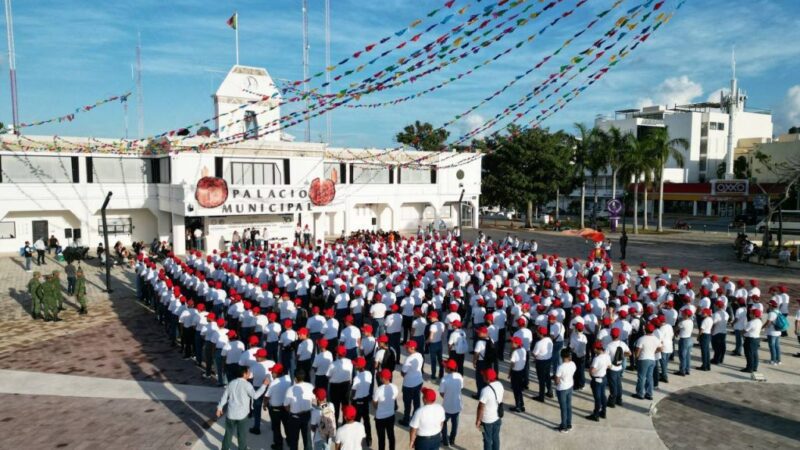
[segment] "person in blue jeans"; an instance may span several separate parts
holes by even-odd
[[[691,318],[692,314],[691,309],[686,309],[682,311],[684,317],[677,325],[679,341],[679,370],[674,374],[681,376],[685,376],[690,374],[691,355],[692,345],[692,332],[694,327],[694,323]]]
[[[444,377],[444,369],[442,365],[443,359],[443,341],[445,330],[445,325],[438,320],[439,316],[437,312],[433,311],[429,315],[430,324],[428,326],[426,340],[427,338],[428,351],[430,359],[431,371],[431,380],[437,379],[437,373],[439,378]]]
[[[498,413],[503,406],[504,387],[497,379],[497,374],[493,368],[488,368],[482,372],[485,385],[479,395],[479,401],[476,416],[476,427],[483,430],[483,450],[500,450],[500,431],[502,424],[502,420]]]
[[[705,308],[700,311],[701,318],[698,340],[701,351],[701,366],[696,368],[699,370],[706,371],[710,371],[711,355],[711,333],[713,325],[713,319],[711,318],[712,312],[709,308]]]
[[[646,399],[651,400],[652,396],[654,381],[654,370],[656,362],[656,354],[662,350],[661,342],[659,338],[653,335],[655,327],[652,323],[648,323],[645,327],[645,335],[641,336],[636,342],[635,355],[637,359],[637,383],[636,392],[633,397],[639,399]]]
[[[559,426],[555,429],[563,433],[569,432],[572,428],[572,397],[575,371],[577,370],[577,366],[572,361],[570,349],[562,349],[561,353],[562,363],[557,370],[555,378],[556,388],[556,393],[559,403],[561,420]]]
[[[777,365],[781,363],[780,348],[780,340],[782,331],[777,328],[775,324],[779,314],[780,314],[776,300],[770,300],[766,324],[765,322],[766,333],[770,355],[770,365]]]
[[[594,402],[594,408],[592,413],[586,418],[596,422],[601,418],[606,419],[606,411],[607,399],[605,393],[607,381],[607,372],[611,367],[612,363],[609,355],[605,352],[602,341],[598,340],[594,344],[593,350],[595,355],[590,367],[591,382],[590,384],[592,391]]]

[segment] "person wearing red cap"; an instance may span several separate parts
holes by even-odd
[[[388,440],[390,450],[395,450],[395,444],[394,426],[395,420],[395,406],[399,393],[398,388],[391,383],[392,375],[392,371],[385,368],[379,371],[379,379],[380,385],[374,389],[372,396],[372,401],[375,408],[375,421],[379,450],[385,450],[385,440]]]
[[[763,325],[761,318],[762,314],[760,309],[751,309],[748,315],[749,319],[744,330],[744,345],[746,361],[746,367],[740,371],[752,373],[757,372],[759,362],[758,355],[758,351],[760,343],[760,336]]]
[[[696,368],[697,370],[706,371],[710,371],[711,355],[711,345],[713,322],[711,308],[704,308],[699,311],[701,318],[699,328],[698,341],[700,345],[701,355],[701,366]]]
[[[748,311],[745,298],[743,297],[737,297],[734,308],[733,321],[733,326],[735,341],[734,351],[730,354],[734,356],[741,356],[742,354],[744,331],[748,318]]]
[[[290,450],[298,450],[298,445],[299,437],[302,436],[305,450],[311,450],[311,436],[309,427],[313,402],[315,398],[312,385],[306,381],[307,373],[302,369],[296,369],[294,376],[294,384],[287,390],[283,405],[286,410],[286,420],[284,424],[286,435],[286,440]]]
[[[766,315],[766,322],[764,325],[770,353],[770,365],[781,365],[780,344],[780,339],[782,332],[788,328],[788,322],[778,309],[778,305],[777,300],[773,299],[768,302],[768,311]]]
[[[328,371],[333,362],[333,358],[332,354],[328,349],[329,345],[327,339],[322,338],[317,341],[317,350],[312,363],[312,368],[314,371],[314,384],[315,388],[322,388],[327,390],[328,386]]]
[[[358,357],[353,360],[353,364],[357,372],[353,380],[351,396],[351,401],[357,412],[356,421],[363,421],[365,429],[367,446],[371,447],[372,440],[370,420],[369,416],[370,394],[372,388],[373,378],[372,373],[366,370],[367,363],[365,357]]]
[[[314,353],[314,343],[309,337],[309,330],[303,326],[297,332],[297,337],[295,354],[296,362],[296,370],[303,370],[308,377],[310,377]]]
[[[228,342],[222,347],[221,354],[225,359],[225,370],[227,379],[232,380],[238,378],[241,371],[241,367],[238,363],[240,358],[245,350],[244,343],[239,339],[238,335],[235,331],[231,330],[228,333]]]
[[[283,320],[283,330],[279,336],[278,342],[280,347],[280,360],[287,372],[292,373],[293,364],[295,360],[295,348],[298,337],[297,333],[293,328],[293,323],[290,319]]]
[[[422,370],[423,362],[423,357],[417,350],[417,342],[413,340],[409,340],[406,344],[408,354],[401,368],[401,372],[404,378],[402,388],[404,411],[403,418],[400,423],[403,426],[408,426],[412,411],[411,410],[413,404],[413,411],[419,410],[420,401],[420,392],[423,382]]]
[[[340,336],[341,342],[345,347],[347,351],[347,357],[354,360],[358,355],[358,351],[362,337],[360,329],[354,325],[354,317],[351,315],[347,315],[344,320],[346,325],[344,329],[341,332]]]
[[[622,381],[624,374],[624,363],[626,359],[632,355],[629,347],[626,342],[621,339],[621,329],[616,328],[611,330],[610,336],[612,340],[605,348],[605,352],[609,357],[611,364],[607,371],[607,382],[609,389],[609,394],[606,406],[612,408],[623,405],[622,394]]]
[[[655,326],[649,323],[645,325],[645,334],[637,339],[635,346],[635,356],[637,359],[637,380],[636,393],[632,395],[635,398],[652,400],[652,394],[654,382],[654,369],[656,362],[656,354],[662,350],[661,342],[659,338],[654,336]]]
[[[392,304],[390,308],[391,312],[386,317],[384,322],[385,332],[389,340],[389,346],[395,351],[396,355],[400,355],[402,339],[403,325],[403,321],[404,319],[400,312],[398,304]]]
[[[553,346],[553,342],[549,335],[547,326],[542,326],[537,329],[538,339],[534,345],[531,355],[534,359],[539,389],[538,396],[533,399],[540,402],[545,402],[545,396],[552,398],[553,397],[550,373],[550,367],[552,359]]]
[[[457,365],[457,372],[463,376],[464,370],[464,364],[465,356],[469,348],[466,332],[462,328],[461,320],[455,320],[451,323],[452,329],[449,334],[448,341],[448,353],[449,359],[454,361]]]
[[[398,361],[398,356],[394,349],[389,346],[389,338],[387,334],[384,334],[376,340],[378,349],[375,352],[374,362],[376,371],[379,372],[384,369],[390,370],[390,373],[394,371]]]
[[[444,370],[442,365],[443,353],[443,340],[445,332],[445,325],[439,320],[437,311],[434,311],[429,314],[430,323],[426,330],[426,343],[430,359],[431,371],[431,380],[437,380],[437,371],[439,379],[444,376]]]
[[[416,450],[435,450],[440,447],[441,439],[441,435],[445,419],[445,411],[443,407],[435,403],[436,397],[436,392],[432,389],[426,388],[422,388],[422,394],[423,406],[416,410],[409,424],[410,441],[408,446]]]
[[[332,404],[327,401],[327,392],[325,388],[315,388],[314,391],[315,400],[311,414],[309,425],[313,435],[312,440],[314,450],[326,450],[330,449],[331,440],[335,437],[336,429],[335,411]]]
[[[523,396],[523,390],[527,388],[528,374],[525,370],[527,358],[527,353],[526,349],[522,347],[522,339],[518,337],[511,337],[512,348],[509,369],[509,376],[514,397],[515,405],[511,410],[515,412],[525,412]]]
[[[262,385],[257,391],[247,380],[251,375],[248,369],[239,372],[236,377],[227,385],[220,401],[217,406],[216,414],[218,418],[222,416],[227,405],[227,411],[225,421],[225,432],[221,446],[221,450],[228,450],[232,445],[233,435],[236,435],[239,449],[247,449],[247,417],[250,411],[252,401],[264,395],[268,386]]]
[[[458,371],[458,365],[456,361],[452,359],[448,359],[445,364],[446,375],[442,379],[439,388],[439,392],[443,399],[443,407],[445,411],[445,420],[442,430],[442,444],[446,447],[455,445],[455,438],[457,434],[459,417],[463,406],[461,394],[463,387],[463,376]],[[447,422],[449,421],[451,425],[451,429],[448,434]]]
[[[692,319],[692,313],[691,309],[681,309],[681,318],[680,318],[677,326],[679,343],[679,370],[675,374],[679,376],[686,376],[690,374],[691,352],[693,346],[692,341],[692,334],[694,327],[694,322]]]
[[[594,405],[593,412],[586,418],[596,422],[601,418],[605,419],[606,413],[607,399],[605,395],[605,390],[607,383],[607,372],[611,365],[611,360],[608,354],[604,350],[602,342],[598,340],[594,344],[593,350],[595,355],[590,366],[591,383],[590,383],[594,400]]]
[[[364,425],[356,421],[357,413],[356,408],[351,405],[345,405],[342,409],[344,424],[337,429],[334,441],[336,445],[336,450],[362,450],[362,444],[366,436]]]
[[[490,338],[488,334],[488,330],[486,326],[479,326],[476,330],[477,337],[473,351],[473,365],[475,372],[477,391],[479,393],[484,386],[483,379],[481,372],[488,368],[493,366],[496,360],[496,349],[495,344]],[[479,398],[477,392],[472,398]]]
[[[479,392],[479,401],[476,413],[476,427],[482,431],[483,439],[483,450],[500,450],[500,429],[502,424],[504,388],[502,384],[497,379],[497,374],[491,367],[482,372],[481,376],[484,378],[484,386]]]
[[[256,390],[263,385],[268,385],[269,381],[270,371],[275,363],[267,358],[267,351],[262,348],[258,348],[255,352],[255,362],[249,367],[252,375],[251,383]],[[248,431],[256,435],[260,434],[261,414],[264,397],[260,396],[254,400],[252,412],[253,416],[253,427]]]
[[[571,361],[576,365],[574,384],[574,389],[579,391],[584,389],[585,385],[585,371],[586,353],[588,342],[588,337],[584,334],[585,326],[583,322],[576,322],[574,329],[570,335],[569,348],[571,351]]]
[[[353,377],[353,366],[352,362],[346,355],[347,351],[343,345],[339,345],[336,350],[338,358],[331,364],[328,371],[329,383],[329,392],[330,400],[334,405],[337,420],[338,422],[339,412],[343,404],[350,404],[350,399],[351,381]]]

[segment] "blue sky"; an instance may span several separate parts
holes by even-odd
[[[234,33],[224,23],[234,10],[239,10],[241,64],[265,67],[275,79],[295,80],[302,77],[300,0],[150,1],[14,1],[14,12],[20,116],[23,123],[65,114],[79,106],[135,88],[132,77],[137,31],[142,35],[145,136],[209,118],[213,113],[211,96],[234,61]],[[749,106],[773,110],[777,133],[800,121],[800,0],[689,0],[672,20],[605,77],[542,125],[554,129],[570,129],[575,121],[591,123],[596,115],[655,102],[671,104],[705,100],[730,83],[730,48],[735,45],[740,86],[749,93]],[[412,120],[430,121],[437,127],[485,97],[559,47],[565,39],[588,23],[593,15],[611,5],[614,0],[590,0],[580,10],[533,41],[483,69],[432,94],[397,106],[374,109],[340,109],[332,112],[334,146],[393,146],[395,133]],[[332,0],[332,61],[337,62],[365,45],[405,27],[410,21],[443,4],[444,0],[406,1]],[[362,97],[363,102],[387,101],[427,88],[507,48],[575,4],[577,0],[564,0],[557,8],[479,54],[413,85]],[[97,137],[124,137],[123,107],[115,103],[76,117],[73,122],[29,128],[27,134],[89,135]],[[555,58],[502,95],[449,128],[453,139],[523,96],[565,61]],[[311,73],[324,69],[323,0],[310,0]],[[598,38],[623,11],[639,2],[626,0],[620,8],[558,56],[568,58]],[[0,78],[0,120],[10,122],[8,79],[5,73]],[[497,0],[457,0],[453,9],[472,3],[471,12]],[[320,140],[326,131],[324,118],[312,122],[312,140]],[[137,137],[135,100],[129,108],[130,137]],[[0,71],[8,71],[4,43]],[[302,138],[303,126],[286,130]],[[663,10],[670,11],[678,0],[667,0]],[[455,19],[429,34],[455,26]]]

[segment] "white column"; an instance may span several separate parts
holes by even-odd
[[[185,247],[185,227],[184,216],[174,215],[172,217],[172,230],[173,252],[177,255],[184,255],[186,250]]]
[[[472,228],[477,229],[478,229],[480,225],[479,220],[479,200],[475,200],[471,202],[470,202],[472,206],[473,209],[472,214],[472,225],[471,223]]]
[[[712,214],[712,203],[711,201],[707,201],[706,204],[706,216],[711,216]]]
[[[313,213],[313,221],[314,245],[316,245],[316,241],[320,240],[324,242],[326,233],[326,228],[327,224],[326,221],[327,217],[326,213]]]
[[[693,210],[692,214],[693,216],[697,216],[698,214],[698,203],[695,199],[695,201],[693,201]]]

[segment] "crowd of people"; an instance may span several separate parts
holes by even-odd
[[[601,256],[588,261],[541,254],[514,242],[496,243],[482,233],[475,242],[463,242],[459,233],[434,231],[410,237],[365,235],[328,244],[257,247],[257,241],[229,252],[191,253],[184,259],[169,254],[161,267],[141,254],[137,259],[137,296],[152,307],[168,338],[203,369],[203,375],[226,387],[216,415],[225,415],[225,450],[236,436],[240,448],[246,448],[247,433],[260,434],[263,410],[267,410],[275,448],[298,448],[301,437],[305,449],[357,449],[376,440],[380,450],[395,448],[395,414],[401,414],[400,425],[408,428],[412,448],[425,449],[452,446],[458,439],[465,361],[471,360],[477,389],[476,426],[482,430],[484,449],[499,449],[506,396],[500,376],[507,363],[514,412],[525,411],[530,378],[536,380],[533,399],[538,402],[557,401],[562,413],[557,432],[568,433],[573,427],[571,401],[573,392],[591,388],[595,406],[586,419],[601,422],[609,409],[624,404],[622,380],[628,370],[636,373],[635,400],[652,399],[653,389],[673,376],[690,376],[693,370],[709,371],[729,354],[746,357],[745,373],[759,370],[761,336],[767,335],[771,364],[781,364],[780,338],[788,332],[790,299],[785,285],[771,286],[763,296],[758,280],[734,280],[706,272],[696,281],[684,268],[674,274],[666,266],[652,273],[644,261],[637,269]],[[695,342],[699,344],[701,366],[690,365]],[[726,348],[728,332],[735,334],[734,349]],[[800,321],[800,312],[795,317],[795,335]]]

